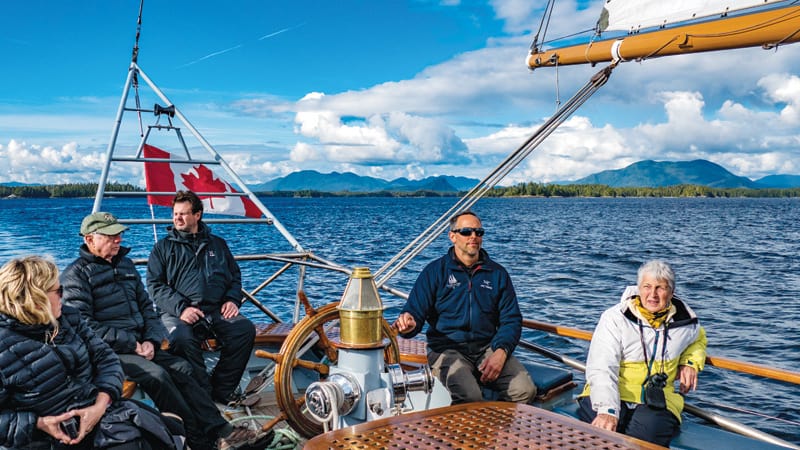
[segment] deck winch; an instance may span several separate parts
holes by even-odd
[[[383,306],[373,278],[368,268],[355,268],[348,282],[338,307],[340,319],[340,339],[338,343],[338,363],[330,368],[330,376],[325,380],[312,383],[306,390],[306,404],[312,417],[332,430],[405,412],[449,405],[451,401],[450,394],[432,374],[427,364],[414,371],[404,371],[400,364],[384,364],[384,350],[387,344],[382,334]]]

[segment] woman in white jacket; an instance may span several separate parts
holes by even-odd
[[[694,312],[686,303],[674,296],[675,278],[673,270],[663,261],[653,260],[645,263],[638,270],[637,286],[627,287],[619,303],[603,313],[594,332],[587,360],[586,376],[587,384],[579,399],[579,415],[581,419],[598,427],[622,433],[667,447],[680,426],[683,397],[674,390],[674,381],[678,380],[680,393],[685,394],[696,389],[698,372],[703,369],[706,355],[706,335]]]

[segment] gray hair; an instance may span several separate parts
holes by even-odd
[[[637,284],[641,284],[645,275],[650,275],[658,280],[666,280],[673,293],[675,289],[675,275],[673,270],[666,262],[659,260],[650,260],[641,265],[638,271]]]

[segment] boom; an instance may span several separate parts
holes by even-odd
[[[543,51],[532,49],[527,61],[530,68],[551,67],[559,65],[594,64],[600,62],[617,60],[621,61],[640,60],[662,56],[760,46],[768,49],[800,40],[800,5],[795,5],[731,17],[725,17],[708,21],[683,25],[661,30],[634,34],[619,38],[602,40]]]

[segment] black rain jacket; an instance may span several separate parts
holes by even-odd
[[[225,302],[230,301],[240,308],[243,296],[240,270],[225,240],[211,233],[209,228],[201,220],[197,234],[186,233],[168,226],[168,235],[157,242],[151,252],[148,262],[146,279],[149,293],[162,313],[178,317],[187,306],[199,307],[204,313],[217,312]]]

